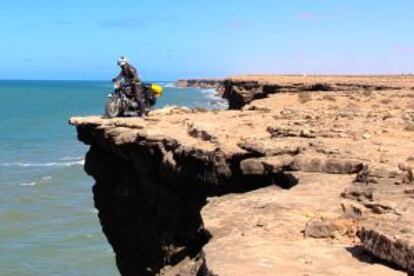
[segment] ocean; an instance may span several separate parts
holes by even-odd
[[[119,275],[115,263],[114,254],[101,230],[96,211],[93,205],[92,191],[93,179],[87,176],[83,169],[84,157],[88,148],[77,141],[75,128],[68,125],[68,119],[72,116],[92,115],[103,114],[106,96],[112,89],[110,82],[88,81],[0,81],[0,275]],[[214,91],[189,88],[176,88],[170,83],[162,83],[165,87],[164,95],[159,99],[156,108],[171,105],[217,109],[225,108],[225,104],[214,96]]]

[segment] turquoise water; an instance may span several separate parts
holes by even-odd
[[[75,115],[102,114],[106,96],[111,90],[111,84],[106,82],[46,81],[0,81],[0,275],[118,275],[112,250],[101,231],[93,201],[91,189],[94,181],[83,172],[83,159],[87,148],[77,141],[75,129],[68,125],[68,118]],[[164,94],[158,103],[157,107],[168,105],[198,106],[209,108],[222,108],[223,104],[212,97],[212,91],[166,87]]]

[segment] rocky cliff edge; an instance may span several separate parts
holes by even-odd
[[[238,95],[233,101],[235,110],[206,112],[184,108],[166,108],[152,112],[147,119],[131,118],[106,119],[99,117],[73,117],[69,122],[77,128],[79,140],[91,146],[85,161],[85,171],[95,179],[94,198],[103,230],[115,251],[119,270],[124,275],[374,275],[405,275],[414,265],[414,237],[413,228],[414,186],[413,181],[414,149],[414,81],[412,77],[338,78],[330,79],[313,77],[299,83],[297,77],[274,77],[266,84],[290,89],[263,90],[262,76],[227,79],[226,95],[240,91],[252,98],[240,104]],[[244,85],[252,81],[260,84],[261,90]]]

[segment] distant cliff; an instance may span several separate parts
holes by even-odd
[[[224,90],[224,79],[182,79],[176,81],[175,84],[178,87],[185,88],[189,87],[204,88],[211,88],[215,89],[221,94]]]
[[[316,91],[347,91],[354,92],[361,91],[396,90],[404,88],[410,88],[412,84],[411,81],[412,77],[408,76],[389,77],[373,76],[314,76],[247,76],[227,78],[223,83],[223,97],[229,100],[229,109],[239,109],[255,100],[267,97],[270,95],[278,93],[292,93]]]

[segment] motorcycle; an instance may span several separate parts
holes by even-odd
[[[105,113],[106,117],[111,118],[120,117],[137,116],[141,116],[139,109],[139,104],[132,93],[131,85],[120,81],[114,81],[113,85],[114,87],[114,91],[108,95],[108,98],[105,107]],[[151,109],[156,103],[157,98],[161,96],[163,89],[160,85],[147,83],[142,83],[144,102],[145,112],[146,116]]]

